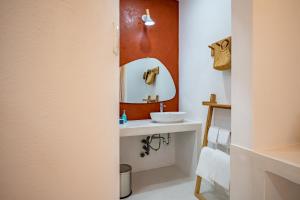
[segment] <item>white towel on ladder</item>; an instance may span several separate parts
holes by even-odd
[[[227,146],[230,144],[230,134],[231,134],[230,130],[223,129],[219,129],[219,134],[217,139],[217,143],[222,145]]]
[[[219,185],[223,187],[227,190],[229,190],[230,176],[230,156],[227,154],[219,150],[215,150],[208,147],[203,147],[200,156],[199,161],[196,172],[197,175],[203,178],[212,184],[216,183],[215,182]]]
[[[203,147],[201,151],[200,157],[199,159],[198,166],[196,172],[197,175],[200,176],[212,184],[213,184],[214,181],[213,178],[215,174],[216,168],[215,170],[215,165],[216,163],[214,159],[214,154],[215,150],[208,147]]]
[[[214,157],[215,165],[218,166],[214,169],[216,170],[213,176],[213,180],[218,184],[223,187],[227,190],[229,191],[230,181],[230,156],[227,154],[219,150],[215,150],[214,153]]]
[[[212,126],[209,128],[208,135],[208,142],[213,143],[211,144],[216,144],[217,142],[218,137],[219,133],[219,128],[217,127]]]

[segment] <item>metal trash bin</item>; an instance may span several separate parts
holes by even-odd
[[[123,199],[129,197],[132,193],[132,188],[131,190],[132,184],[132,179],[131,175],[132,171],[132,167],[130,165],[126,164],[121,164],[120,167],[120,199]]]

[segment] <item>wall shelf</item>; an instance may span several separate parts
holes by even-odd
[[[276,163],[275,165],[266,170],[273,173],[283,177],[295,183],[300,184],[300,144],[296,144],[298,145],[292,145],[280,148],[262,151],[256,152],[260,155]]]

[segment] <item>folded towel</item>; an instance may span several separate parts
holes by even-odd
[[[223,187],[228,190],[229,190],[230,180],[230,156],[227,154],[219,150],[215,150],[213,154],[214,154],[214,158],[215,166],[218,166],[215,168],[215,172],[212,178],[217,184]]]
[[[217,127],[212,126],[209,128],[208,137],[208,142],[213,143],[213,144],[217,143],[217,139],[219,134],[219,128]]]
[[[197,175],[200,176],[209,182],[213,184],[213,179],[216,169],[215,169],[216,167],[214,158],[214,154],[215,150],[208,147],[203,147],[201,151],[201,152],[198,165],[196,172]]]
[[[226,146],[230,144],[230,131],[225,129],[219,129],[219,134],[217,139],[217,143],[222,145],[226,145]]]

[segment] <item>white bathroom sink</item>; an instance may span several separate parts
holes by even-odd
[[[186,114],[185,112],[153,112],[151,113],[150,114],[151,118],[154,122],[163,123],[176,123],[183,122]]]

